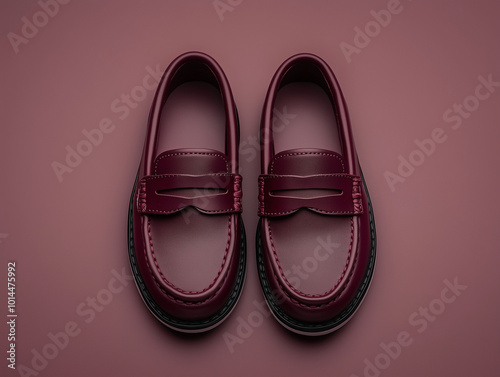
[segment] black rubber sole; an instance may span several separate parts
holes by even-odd
[[[240,251],[241,255],[235,284],[229,297],[225,303],[217,313],[207,318],[199,320],[185,320],[174,317],[164,311],[155,301],[148,290],[145,284],[138,268],[135,253],[133,231],[133,221],[132,214],[135,185],[134,185],[129,206],[128,223],[128,251],[131,268],[136,285],[147,307],[156,318],[165,325],[172,329],[182,332],[192,333],[208,331],[221,323],[231,312],[235,306],[241,294],[244,282],[246,266],[246,238],[245,231],[242,219],[240,218],[242,227]]]
[[[366,185],[363,178],[364,189],[367,195],[367,200],[369,208],[371,243],[370,257],[365,275],[362,283],[354,298],[344,310],[332,319],[324,322],[314,323],[303,322],[295,319],[283,311],[272,291],[265,272],[260,228],[260,224],[262,220],[260,220],[257,229],[256,241],[257,257],[257,264],[259,279],[266,301],[271,311],[275,317],[283,326],[292,331],[299,334],[311,336],[325,335],[334,331],[345,325],[354,314],[363,300],[372,280],[376,256],[376,235],[375,224],[372,206]]]

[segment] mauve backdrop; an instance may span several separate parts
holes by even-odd
[[[498,285],[500,209],[498,168],[500,161],[500,55],[498,47],[500,1],[268,1],[264,0],[176,1],[6,1],[0,4],[1,108],[0,166],[2,177],[0,189],[0,283],[2,376],[286,376],[499,376],[500,313]],[[285,59],[298,52],[312,52],[327,60],[339,79],[349,107],[358,152],[374,206],[378,238],[378,260],[371,289],[354,319],[339,332],[320,339],[307,339],[287,333],[265,310],[256,271],[254,236],[257,222],[257,181],[260,160],[254,142],[257,137],[262,103],[272,74]],[[157,78],[176,56],[191,49],[206,52],[219,62],[228,76],[239,111],[241,126],[241,163],[244,191],[244,217],[248,238],[247,281],[240,301],[232,315],[216,330],[200,336],[179,335],[163,327],[147,310],[130,278],[126,237],[127,206],[143,144],[146,122]],[[8,368],[7,262],[16,262],[16,371]],[[67,157],[69,149],[85,155]],[[101,126],[108,133],[91,131]],[[89,142],[86,134],[93,135],[94,145]]]

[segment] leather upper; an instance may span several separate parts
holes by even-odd
[[[334,74],[325,62],[316,56],[309,54],[300,54],[291,57],[280,66],[270,84],[264,105],[261,123],[261,135],[266,135],[261,140],[261,174],[259,178],[259,202],[260,230],[266,277],[270,287],[282,310],[294,320],[310,323],[328,321],[345,309],[357,293],[366,270],[370,252],[370,229],[367,200],[352,134],[349,116],[344,98]],[[279,90],[286,85],[297,81],[310,81],[320,86],[329,97],[335,112],[336,124],[332,123],[332,127],[337,127],[342,151],[334,151],[317,148],[305,148],[286,150],[275,154],[272,124],[274,103]],[[342,245],[345,249],[346,258],[338,261],[341,273],[338,279],[332,281],[328,289],[321,291],[305,291],[292,282],[281,261],[289,251],[278,246],[285,243],[278,238],[294,235],[294,227],[298,226],[314,240],[317,228],[309,223],[298,223],[293,221],[293,217],[305,212],[310,212],[307,218],[313,218],[317,223],[331,224],[332,233],[342,231]]]
[[[170,316],[188,320],[200,320],[216,314],[227,300],[234,287],[240,258],[241,225],[241,177],[238,173],[238,121],[234,102],[227,78],[218,64],[210,56],[197,52],[190,52],[180,56],[171,63],[162,76],[151,107],[143,153],[134,194],[133,225],[135,250],[138,267],[147,289],[160,308]],[[190,81],[205,81],[215,86],[221,94],[225,115],[225,151],[201,148],[185,148],[170,150],[157,150],[157,141],[163,105],[170,94],[180,85]],[[220,267],[209,284],[198,290],[186,289],[171,282],[158,258],[158,253],[166,244],[155,234],[161,234],[163,223],[176,226],[176,222],[189,221],[180,216],[187,209],[195,209],[195,216],[204,216],[203,220],[209,222],[216,217],[221,225],[218,231],[219,243],[224,246],[220,251]],[[165,252],[182,254],[184,245],[180,244]],[[187,229],[187,225],[181,223],[182,229]]]

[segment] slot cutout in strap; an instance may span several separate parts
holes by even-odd
[[[242,178],[239,174],[223,173],[213,173],[201,175],[173,174],[152,175],[143,177],[139,183],[137,202],[138,211],[144,214],[172,214],[190,206],[196,208],[201,212],[209,214],[226,213],[237,213],[242,211],[241,200],[242,196],[241,183]]]
[[[303,198],[312,199],[324,197],[329,197],[342,195],[342,190],[330,189],[292,189],[288,190],[276,190],[270,191],[270,196],[303,199]]]
[[[359,177],[347,174],[321,174],[308,176],[280,175],[271,174],[259,176],[259,216],[272,217],[281,216],[293,213],[301,208],[306,208],[322,214],[339,215],[358,215],[363,212],[361,200],[361,181]]]
[[[228,189],[213,188],[201,187],[195,187],[193,188],[171,189],[161,190],[157,190],[155,194],[162,196],[168,196],[176,198],[185,199],[193,199],[203,197],[209,197],[226,194]]]

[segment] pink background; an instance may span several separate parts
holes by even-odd
[[[32,368],[33,353],[46,351],[52,359],[37,366],[39,376],[267,376],[499,376],[500,311],[498,287],[500,210],[498,168],[500,161],[500,86],[479,92],[488,99],[473,100],[480,76],[500,82],[500,55],[498,47],[500,1],[402,1],[386,26],[377,26],[370,11],[387,9],[389,1],[308,1],[222,0],[228,10],[219,18],[212,1],[71,1],[45,18],[37,1],[7,1],[0,4],[1,108],[0,166],[2,177],[0,189],[0,311],[7,321],[7,261],[15,261],[17,282],[16,371],[7,368],[7,324],[0,325],[1,375],[20,375],[20,365]],[[240,156],[244,182],[244,219],[247,229],[249,262],[243,295],[233,314],[216,330],[201,336],[182,336],[167,330],[149,314],[132,282],[119,283],[112,271],[130,273],[127,254],[126,227],[128,200],[139,161],[153,90],[134,89],[136,97],[148,93],[123,120],[109,106],[141,84],[149,67],[163,71],[175,56],[190,50],[200,50],[213,56],[227,73],[239,109],[242,143],[258,135],[260,112],[269,81],[279,64],[294,53],[313,52],[326,60],[337,75],[349,106],[359,155],[374,206],[378,236],[378,261],[371,290],[354,319],[340,332],[317,340],[290,335],[272,318],[259,313],[256,304],[263,302],[254,257],[259,159]],[[103,118],[111,119],[115,127],[60,183],[50,164],[65,161],[68,145],[74,148],[85,138],[81,131],[95,129]],[[430,138],[435,128],[442,128],[447,137],[424,161],[418,159],[415,141]],[[355,27],[368,28],[374,37],[348,61],[339,46],[343,42],[354,45]],[[384,175],[387,171],[398,174],[399,156],[419,160],[413,173],[390,189]],[[7,36],[11,32],[22,36],[23,18],[45,24],[15,52]],[[442,116],[449,108],[464,101],[475,108],[456,130]],[[73,321],[79,332],[56,352],[49,335],[60,332]],[[445,305],[440,297],[447,279],[468,287],[451,303]],[[390,358],[380,345],[396,341],[400,332],[407,332],[413,341]],[[98,311],[88,308],[85,300],[97,297],[107,304]],[[439,314],[426,321],[417,311],[429,307]],[[230,347],[225,340],[230,333],[242,341]],[[418,327],[410,321],[415,311],[420,319]],[[254,324],[243,333],[241,322]]]

